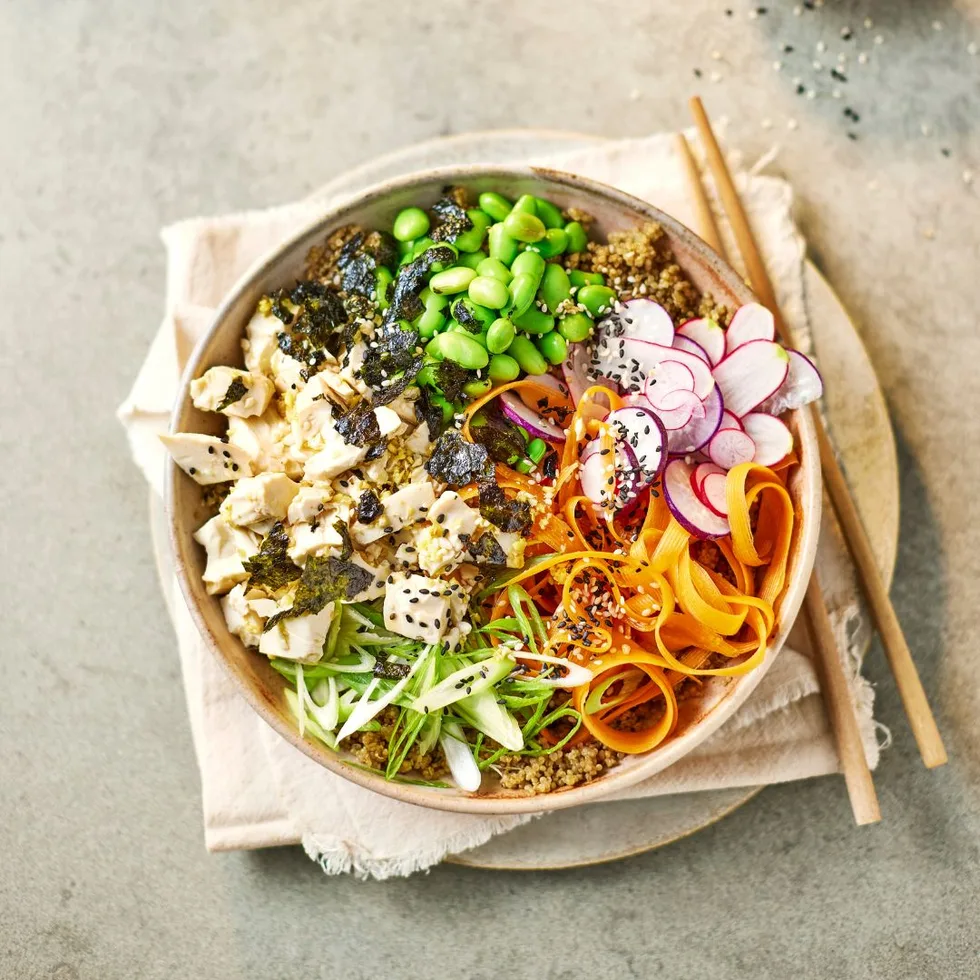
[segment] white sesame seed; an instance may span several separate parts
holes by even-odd
[[[773,62],[773,69],[778,72],[782,70],[783,65],[781,61],[777,60],[777,61]]]
[[[822,53],[826,51],[826,44],[822,41],[818,41],[816,45],[816,49],[818,53]]]
[[[713,50],[710,55],[711,58],[716,61],[721,60],[722,56],[721,52],[718,50]]]
[[[797,5],[793,8],[793,12],[794,16],[802,16],[802,6]]]
[[[868,61],[868,53],[863,51],[858,54],[858,62],[861,64],[866,64]]]
[[[974,171],[970,169],[965,169],[962,174],[962,181],[967,185],[971,185],[975,177]]]
[[[764,118],[761,122],[761,127],[766,130],[771,129],[773,125],[772,120],[768,118]]]
[[[819,60],[814,60],[812,64],[814,70],[819,71],[823,69],[823,65]]]
[[[641,96],[640,89],[635,88],[630,91],[629,96],[630,100],[637,101]]]
[[[842,97],[841,90],[838,88],[834,88],[831,93],[833,98],[838,99]]]
[[[877,45],[882,45],[884,42],[883,35],[879,34],[874,37],[874,43]]]
[[[712,83],[716,83],[721,81],[722,77],[719,72],[712,72],[709,77],[709,79]]]
[[[930,136],[931,128],[928,123],[922,123],[920,126],[920,130],[923,136]]]

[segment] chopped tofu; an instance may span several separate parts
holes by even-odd
[[[256,313],[246,326],[246,336],[242,342],[245,364],[250,372],[267,375],[271,373],[272,356],[278,349],[278,334],[284,331],[284,324],[276,316]]]
[[[334,495],[332,488],[326,485],[319,485],[315,486],[301,486],[289,506],[287,517],[289,524],[298,524],[304,522],[310,522],[318,518]]]
[[[331,428],[324,433],[325,448],[306,459],[304,470],[305,479],[311,482],[326,482],[354,467],[363,461],[368,452],[367,448],[347,444],[336,430]]]
[[[428,424],[427,422],[421,422],[405,441],[406,448],[419,455],[424,455],[430,452],[432,446]]]
[[[239,480],[220,506],[220,514],[231,524],[246,526],[270,519],[283,520],[286,516],[291,502],[299,490],[299,486],[283,473],[262,473],[257,476]]]
[[[494,531],[494,536],[507,556],[507,568],[522,568],[524,564],[524,554],[527,540],[517,532],[508,532]]]
[[[326,383],[326,372],[321,372],[310,379],[306,386],[297,394],[289,415],[292,422],[293,443],[300,446],[309,446],[311,452],[323,449],[325,436],[333,429],[333,404],[328,394],[331,390]]]
[[[262,416],[245,419],[233,416],[229,417],[227,434],[229,444],[242,450],[247,456],[252,466],[252,473],[267,472],[280,472],[285,469],[291,476],[299,474],[290,472],[290,462],[285,444],[289,431],[288,425],[274,409],[269,409]]]
[[[260,416],[266,411],[275,389],[271,380],[263,375],[248,372],[225,366],[218,366],[210,369],[201,377],[191,382],[189,387],[193,403],[200,410],[217,412],[241,418]],[[224,404],[228,398],[234,399],[228,404]]]
[[[431,523],[439,525],[450,535],[457,537],[464,534],[472,537],[479,523],[480,515],[478,510],[469,506],[455,491],[447,490],[432,505],[427,516]]]
[[[334,615],[335,603],[328,603],[321,612],[282,619],[272,629],[262,633],[259,645],[260,652],[270,657],[276,657],[308,663],[314,663],[322,658],[323,648]]]
[[[247,454],[239,448],[223,442],[218,437],[195,433],[178,433],[159,437],[176,463],[201,486],[251,476],[252,471]]]
[[[258,647],[263,625],[263,620],[252,607],[251,603],[245,597],[245,582],[238,584],[225,596],[220,601],[227,625],[230,631],[238,636],[246,647]]]
[[[352,563],[370,572],[374,577],[372,583],[354,597],[356,601],[367,602],[385,595],[387,577],[391,571],[388,562],[383,561],[377,565],[370,564],[363,558],[355,552],[350,559]]]
[[[286,354],[277,347],[271,354],[268,372],[273,378],[276,388],[283,392],[292,391],[299,391],[306,383],[301,373],[304,369],[304,365],[299,361]]]
[[[374,411],[382,437],[386,438],[398,432],[404,426],[397,413],[390,408],[385,406],[378,406]]]
[[[420,575],[404,575],[399,572],[391,576],[385,591],[384,618],[386,628],[400,635],[432,644],[439,643],[447,631],[451,629],[450,616],[450,589],[446,582]]]
[[[286,552],[294,562],[303,566],[310,555],[323,557],[331,553],[340,555],[345,541],[334,525],[342,518],[332,509],[326,510],[313,522],[295,524],[290,527],[290,544]]]
[[[445,491],[429,509],[428,516],[431,525],[419,533],[416,540],[418,566],[429,575],[435,575],[447,571],[465,559],[469,539],[479,526],[480,516],[477,510],[468,506],[454,491]]]
[[[236,584],[247,579],[248,575],[243,563],[258,552],[260,545],[259,537],[246,530],[232,527],[218,514],[195,532],[194,539],[206,549],[207,563],[203,576],[208,594],[219,595],[229,592]]]
[[[368,544],[423,518],[434,501],[434,490],[430,482],[407,485],[382,501],[382,514],[370,524],[354,524],[353,537],[358,544]]]

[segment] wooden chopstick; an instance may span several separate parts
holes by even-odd
[[[700,172],[684,133],[678,133],[676,139],[678,151],[683,162],[689,187],[693,197],[697,214],[698,234],[715,252],[724,257],[725,252],[717,223],[700,176]]]
[[[818,442],[824,481],[844,533],[844,537],[859,573],[859,578],[883,645],[924,764],[931,768],[947,763],[947,754],[918,673],[885,586],[879,573],[870,542],[816,405],[812,405],[811,410]],[[781,341],[795,347],[791,333],[780,313],[773,288],[730,174],[700,99],[694,96],[689,105],[703,143],[707,159],[746,268],[752,287],[764,304],[773,312]]]
[[[818,577],[814,570],[806,591],[804,609],[809,633],[816,651],[816,664],[823,694],[843,771],[855,822],[861,825],[880,821],[880,811],[871,773],[865,756],[854,706],[840,659]],[[686,172],[694,200],[708,206],[707,198],[699,170],[694,166]],[[724,247],[716,249],[725,258]]]

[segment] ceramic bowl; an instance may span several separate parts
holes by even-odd
[[[174,563],[185,600],[207,645],[227,669],[242,696],[269,725],[306,755],[344,779],[401,801],[428,807],[476,814],[536,812],[579,805],[626,788],[661,771],[695,748],[736,712],[762,678],[784,642],[799,610],[815,556],[820,521],[821,487],[817,448],[809,415],[799,411],[789,416],[801,461],[789,485],[798,519],[790,555],[788,584],[778,609],[778,625],[762,665],[739,678],[705,678],[702,698],[684,703],[675,735],[650,752],[628,758],[591,783],[544,795],[526,796],[493,785],[488,774],[479,794],[393,782],[349,764],[347,759],[317,741],[301,737],[284,696],[285,682],[262,655],[248,649],[227,629],[218,598],[207,594],[201,579],[205,555],[191,535],[209,517],[200,486],[171,463],[166,476],[166,504]],[[172,416],[172,431],[221,432],[224,421],[220,416],[195,410],[188,393],[189,382],[214,365],[243,363],[240,339],[260,296],[300,277],[308,250],[336,228],[351,223],[378,228],[389,227],[396,212],[409,205],[431,206],[447,185],[461,185],[476,193],[493,188],[513,199],[526,192],[547,198],[564,208],[577,207],[595,216],[594,236],[654,220],[663,226],[680,266],[695,285],[731,307],[754,299],[739,275],[691,231],[654,207],[605,185],[570,174],[530,167],[465,167],[431,170],[378,185],[330,211],[272,252],[245,275],[220,307],[212,326],[189,360]]]

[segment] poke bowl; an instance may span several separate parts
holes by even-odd
[[[815,557],[820,520],[820,472],[811,420],[801,407],[821,394],[820,375],[805,357],[776,343],[772,318],[736,273],[692,232],[655,208],[618,190],[574,175],[532,167],[464,167],[433,170],[379,185],[325,214],[253,267],[228,296],[186,367],[172,417],[165,501],[177,578],[195,624],[253,710],[300,751],[347,780],[405,802],[466,813],[540,812],[589,802],[650,777],[691,751],[737,711],[779,653],[799,610]]]

